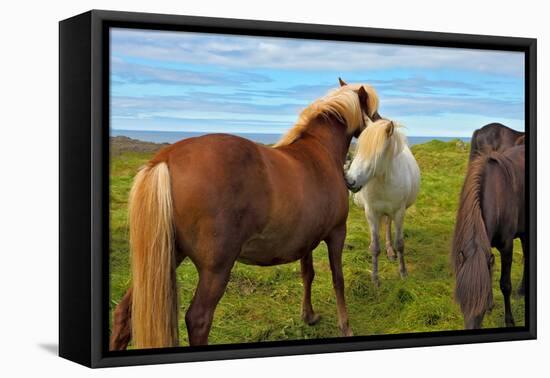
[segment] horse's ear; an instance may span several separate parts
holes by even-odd
[[[378,111],[375,111],[371,118],[373,122],[374,121],[377,121],[383,118],[379,115]]]
[[[340,86],[342,87],[347,85],[348,84],[339,77],[338,79],[339,81]]]
[[[524,135],[520,136],[520,137],[516,139],[515,144],[516,145],[524,145],[525,143],[525,135]]]
[[[390,121],[388,125],[386,127],[386,133],[388,137],[392,136],[394,131],[394,125],[393,121]]]
[[[358,95],[361,107],[362,107],[365,113],[369,114],[367,107],[368,107],[368,94],[364,87],[365,86],[361,86],[358,91]]]

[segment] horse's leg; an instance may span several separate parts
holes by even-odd
[[[230,277],[230,273],[233,263],[213,269],[199,268],[199,282],[190,306],[185,317],[190,346],[208,344],[208,337],[212,322],[215,309],[224,292]]]
[[[391,232],[391,226],[392,220],[389,216],[385,216],[385,235],[386,233],[385,241],[385,245],[388,258],[392,261],[395,261],[396,257],[396,254],[394,250],[392,245]]]
[[[525,281],[528,270],[526,255],[527,255],[527,248],[526,237],[525,235],[520,238],[521,240],[523,255],[523,274],[520,286],[518,290],[518,294],[523,296],[524,294],[525,296]]]
[[[395,231],[396,235],[395,238],[396,242],[397,252],[399,263],[399,269],[401,278],[405,278],[408,274],[405,263],[404,256],[404,242],[403,227],[404,221],[405,209],[403,208],[398,211],[395,216]]]
[[[379,223],[380,219],[378,215],[366,210],[366,215],[370,226],[371,240],[369,248],[372,255],[372,261],[373,265],[372,270],[372,280],[375,286],[378,287],[380,286],[378,275],[378,257],[380,253],[379,234]]]
[[[110,341],[109,349],[114,351],[125,350],[127,347],[131,338],[131,317],[132,295],[132,286],[127,291],[122,299],[116,307],[113,314],[113,326]]]
[[[329,236],[325,241],[327,245],[328,249],[330,264],[332,275],[333,285],[335,290],[337,306],[338,318],[339,327],[343,336],[352,336],[353,334],[349,326],[348,315],[345,301],[344,288],[344,281],[342,267],[342,254],[346,233],[346,227],[345,225],[340,228],[333,230]]]
[[[512,314],[510,300],[510,296],[512,288],[511,281],[511,271],[513,252],[513,240],[509,241],[503,247],[499,249],[501,256],[501,267],[500,288],[504,297],[505,313],[505,322],[507,327],[511,327],[516,326]]]
[[[301,272],[304,288],[304,294],[302,302],[302,319],[309,325],[314,325],[320,320],[320,316],[314,312],[311,301],[311,286],[314,279],[315,274],[313,266],[312,253],[310,250],[301,260]]]

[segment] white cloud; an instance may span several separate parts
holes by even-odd
[[[522,77],[524,72],[523,53],[517,52],[395,45],[371,44],[351,42],[322,41],[266,37],[234,36],[180,32],[148,31],[125,29],[113,29],[112,35],[113,53],[138,58],[197,64],[213,64],[233,67],[311,70],[364,71],[397,68],[425,68],[429,69],[446,68],[467,70],[484,73],[495,73]]]

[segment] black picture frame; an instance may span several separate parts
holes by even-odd
[[[60,171],[59,278],[59,356],[90,367],[101,367],[288,355],[504,341],[535,339],[537,334],[536,299],[536,57],[536,39],[351,27],[275,22],[93,10],[59,22],[59,167]],[[108,311],[109,284],[108,280],[109,212],[109,48],[108,31],[110,27],[189,31],[210,33],[371,42],[396,44],[497,50],[520,51],[525,53],[525,99],[526,143],[528,162],[526,200],[528,204],[528,272],[525,301],[525,327],[461,331],[454,331],[309,340],[221,345],[113,352],[108,350]]]

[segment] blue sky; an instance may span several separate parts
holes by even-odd
[[[491,122],[500,122],[518,130],[524,130],[524,53],[343,42],[138,30],[111,28],[111,128],[119,130],[141,130],[247,133],[282,133],[292,126],[301,110],[310,103],[338,85],[338,76],[349,82],[370,83],[380,96],[380,114],[403,124],[409,136],[470,136],[474,129]]]

